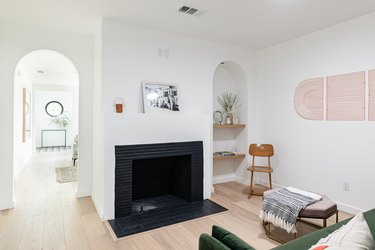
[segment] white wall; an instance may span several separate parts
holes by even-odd
[[[73,91],[68,91],[64,92],[60,91],[38,90],[34,90],[34,101],[35,127],[36,141],[35,139],[36,147],[37,148],[41,147],[42,142],[41,138],[42,130],[55,129],[60,129],[60,125],[55,124],[51,123],[51,117],[46,113],[45,108],[46,104],[52,101],[57,101],[63,105],[64,112],[68,112],[70,118],[73,123]],[[74,133],[70,125],[65,128],[66,130],[66,145],[69,146],[72,144]],[[61,145],[57,140],[55,145]],[[52,139],[58,139],[57,137]]]
[[[13,144],[14,150],[13,154],[14,172],[14,177],[16,178],[22,170],[32,153],[32,124],[30,124],[31,131],[30,137],[26,138],[26,142],[23,142],[23,88],[26,88],[32,94],[32,84],[26,72],[22,66],[18,66],[15,71],[14,78],[14,117],[13,115],[14,121],[13,120],[14,128],[14,137]],[[31,96],[30,116],[32,113],[33,96]],[[31,118],[33,119],[32,115]]]
[[[250,86],[254,86],[252,68],[254,70],[253,53],[248,50],[186,37],[130,25],[115,21],[104,19],[102,29],[102,78],[102,105],[104,117],[104,172],[105,179],[103,200],[92,195],[97,208],[104,219],[114,218],[114,145],[120,145],[162,142],[200,140],[204,142],[204,196],[209,198],[212,181],[212,83],[215,70],[219,62],[227,60],[234,61],[241,65],[246,71]],[[143,114],[141,82],[144,80],[171,83],[176,83],[179,91],[181,112],[177,115],[159,115]],[[118,96],[124,97],[125,103],[125,111],[122,115],[114,113],[113,99]],[[158,49],[170,52],[159,57]]]
[[[13,90],[14,74],[16,66],[20,59],[29,52],[40,49],[48,49],[57,51],[71,59],[77,67],[80,78],[80,108],[79,112],[81,121],[79,126],[80,140],[80,156],[78,174],[79,183],[77,193],[79,195],[89,195],[91,192],[91,183],[92,176],[91,172],[92,162],[92,102],[93,65],[94,55],[94,38],[82,36],[36,29],[19,27],[2,24],[0,24],[0,66],[1,70],[0,79],[0,116],[2,120],[0,124],[0,158],[2,161],[2,166],[0,169],[0,209],[12,207],[14,202],[13,189],[13,124]]]
[[[105,179],[105,173],[106,167],[104,163],[104,120],[102,108],[102,62],[102,20],[100,19],[97,24],[97,30],[95,40],[95,78],[93,92],[93,162],[93,166],[92,179],[93,183],[92,188],[92,198],[94,203],[101,218],[104,218],[104,199],[105,185],[104,187]]]
[[[257,86],[258,90],[257,106],[259,110],[257,118],[258,124],[257,131],[261,132],[262,143],[274,143],[276,154],[273,161],[275,169],[274,181],[281,185],[289,185],[322,193],[327,195],[338,202],[341,208],[352,212],[369,209],[375,207],[375,199],[368,197],[374,188],[373,179],[375,175],[374,159],[375,137],[375,123],[366,121],[358,122],[309,121],[300,118],[294,110],[293,101],[294,90],[301,81],[309,78],[346,73],[375,68],[375,35],[373,31],[375,24],[375,14],[370,14],[282,44],[258,52]],[[343,191],[343,181],[350,181],[350,192]]]
[[[51,117],[46,114],[45,109],[45,105],[49,102],[53,100],[59,101],[64,107],[64,112],[68,112],[70,117],[71,123],[66,129],[67,133],[67,140],[66,142],[67,146],[71,146],[75,136],[78,132],[78,119],[79,115],[78,113],[79,105],[78,94],[79,96],[78,90],[79,86],[57,85],[49,84],[51,85],[33,83],[34,101],[34,106],[33,110],[34,116],[34,120],[33,122],[34,126],[33,149],[41,147],[41,129],[60,129],[60,126],[55,124],[50,124]]]

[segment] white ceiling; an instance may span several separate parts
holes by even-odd
[[[64,56],[53,51],[44,50],[42,51],[36,51],[26,55],[26,56],[21,59],[18,65],[17,70],[21,70],[23,75],[25,73],[33,84],[61,85],[71,85],[78,86],[79,78],[75,67],[71,61]]]
[[[375,0],[369,0],[190,0],[186,1],[178,0],[46,0],[21,1],[13,0],[0,0],[0,22],[13,23],[34,26],[62,31],[94,35],[95,24],[99,17],[105,17],[142,25],[177,33],[254,49],[263,48],[310,33],[335,24],[375,11]],[[209,11],[205,16],[198,18],[178,13],[177,9],[185,4],[204,9]]]

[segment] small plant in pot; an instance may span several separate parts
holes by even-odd
[[[61,128],[65,128],[70,125],[71,121],[69,117],[70,117],[70,114],[68,112],[64,112],[64,113],[56,117],[51,118],[50,121],[50,126],[51,124],[55,124],[57,125]]]
[[[235,113],[235,111],[240,107],[238,95],[233,93],[227,92],[225,92],[220,95],[222,96],[218,96],[217,100],[222,109],[222,111],[226,113],[226,124],[234,124],[234,120],[238,120],[233,118],[237,117],[237,115]]]

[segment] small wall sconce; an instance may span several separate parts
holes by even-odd
[[[116,97],[114,100],[114,104],[116,112],[117,113],[122,113],[123,111],[123,107],[125,104],[123,98],[119,97]]]

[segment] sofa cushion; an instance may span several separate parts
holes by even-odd
[[[207,234],[202,234],[199,239],[199,250],[231,250],[226,245],[222,243],[218,240],[213,237]]]
[[[362,213],[359,213],[345,225],[343,226],[326,237],[321,239],[318,243],[309,249],[314,249],[319,246],[326,245],[330,246],[328,249],[338,248],[356,250],[367,250],[374,249],[374,241],[368,225],[364,218]]]
[[[213,224],[212,232],[212,236],[218,240],[226,245],[229,249],[236,250],[254,250],[254,248],[249,245],[245,242],[235,235],[224,229],[218,226],[214,225]]]
[[[330,246],[324,245],[322,245],[320,246],[315,247],[311,250],[323,250],[328,248]]]
[[[296,250],[307,249],[318,242],[320,239],[327,236],[334,231],[347,223],[351,219],[347,219],[338,223],[303,236],[298,238],[297,239],[284,244],[274,248],[274,250]],[[364,213],[364,217],[374,238],[375,232],[375,208]]]

